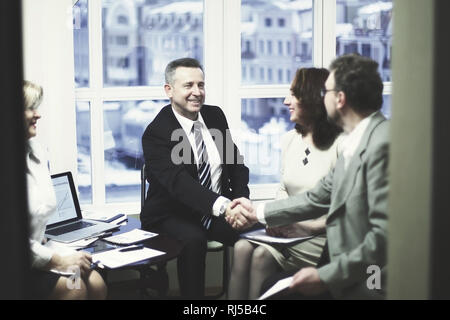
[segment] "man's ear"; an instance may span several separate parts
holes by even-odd
[[[337,98],[336,96],[337,102],[336,107],[338,110],[342,110],[342,109],[346,104],[346,94],[342,91],[338,91],[337,94]]]
[[[165,84],[164,87],[164,89],[168,98],[172,98],[172,88],[170,84]]]

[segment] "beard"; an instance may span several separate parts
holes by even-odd
[[[334,110],[336,111],[332,114],[327,114],[327,118],[328,122],[337,126],[341,128],[343,128],[343,123],[341,114],[338,111]]]

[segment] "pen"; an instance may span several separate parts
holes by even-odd
[[[134,246],[121,249],[119,249],[119,252],[126,252],[130,251],[139,250],[144,248],[145,247],[141,244],[142,245],[138,245]]]
[[[94,238],[99,238],[99,239],[111,236],[113,235],[113,232],[111,231],[109,232],[104,232],[96,233],[91,236],[84,239],[84,240],[88,240]]]
[[[91,262],[90,267],[90,269],[95,269],[98,265],[100,261],[94,261],[96,262]]]
[[[107,232],[102,234],[98,236],[99,239],[111,236],[113,235],[113,234],[112,230],[111,232]]]

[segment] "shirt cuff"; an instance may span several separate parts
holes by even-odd
[[[52,258],[54,253],[52,249],[46,247],[36,241],[32,240],[31,241],[32,265],[32,267],[38,268],[42,268],[46,266]]]
[[[220,209],[222,206],[224,204],[231,201],[227,198],[222,196],[219,196],[216,200],[213,205],[212,212],[213,215],[215,216],[219,216],[220,214]]]
[[[256,215],[259,222],[263,224],[267,224],[265,219],[264,212],[265,207],[265,203],[262,203],[258,205],[256,211]]]

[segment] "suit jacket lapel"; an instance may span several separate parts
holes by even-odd
[[[169,141],[171,141],[171,145],[171,149],[181,141],[187,141],[190,147],[189,139],[174,114],[172,109],[170,105],[169,104],[168,121],[168,125],[170,129],[168,132],[171,137],[173,131],[177,130],[181,130],[182,135],[179,141],[173,141],[172,142],[169,136]],[[198,176],[197,167],[195,163],[194,151],[191,146],[190,149],[190,159],[191,159],[190,163],[185,163],[186,167],[193,177],[197,177]]]
[[[352,158],[349,160],[350,162],[346,170],[344,166],[344,158],[340,155],[336,165],[333,184],[335,186],[333,194],[328,218],[330,218],[346,201],[355,185],[355,179],[361,167],[362,162],[362,158],[365,152],[371,135],[375,127],[381,122],[385,120],[384,116],[379,111],[370,122],[362,137],[359,145]]]

